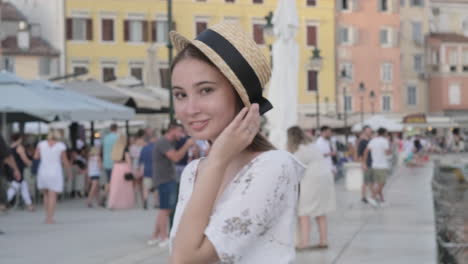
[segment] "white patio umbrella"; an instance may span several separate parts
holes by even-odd
[[[268,98],[274,107],[267,115],[270,131],[269,139],[280,149],[285,149],[287,138],[287,130],[290,126],[297,125],[297,94],[298,78],[299,56],[299,50],[295,38],[299,26],[299,22],[295,1],[285,0],[280,0],[273,16],[274,33],[277,39],[273,45],[272,54],[273,52],[273,70],[268,94]]]

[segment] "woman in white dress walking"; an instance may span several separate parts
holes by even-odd
[[[299,242],[297,246],[297,250],[316,249],[324,249],[328,248],[327,222],[326,214],[336,209],[336,203],[334,183],[334,177],[332,173],[328,168],[327,162],[318,147],[308,138],[300,127],[295,126],[288,129],[287,133],[288,137],[288,150],[300,161],[307,166],[306,170],[300,184],[299,206],[298,210],[299,220]],[[318,245],[310,246],[310,220],[315,217],[319,228],[320,241]]]
[[[46,140],[39,142],[34,157],[36,159],[40,159],[37,178],[37,188],[43,192],[44,206],[46,213],[46,217],[45,224],[51,224],[55,223],[54,216],[57,197],[57,193],[63,192],[64,181],[62,163],[65,167],[67,171],[67,180],[69,180],[72,176],[70,165],[66,155],[66,147],[64,143],[58,141],[61,137],[59,131],[51,129],[49,132]]]

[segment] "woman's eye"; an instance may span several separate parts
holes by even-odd
[[[212,92],[213,90],[213,88],[202,88],[201,90],[201,94],[207,94]]]
[[[186,97],[186,94],[181,92],[175,92],[174,95],[175,98],[179,100],[180,100]]]

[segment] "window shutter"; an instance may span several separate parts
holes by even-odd
[[[307,25],[307,45],[310,46],[316,46],[317,44],[317,38],[316,36],[317,32],[317,28],[318,27],[309,25],[308,27]]]
[[[147,42],[148,40],[148,21],[142,21],[142,29],[143,33],[142,31],[143,42]]]
[[[197,36],[207,28],[207,23],[205,22],[196,22],[196,34]]]
[[[317,91],[317,71],[309,70],[308,73],[308,91]]]
[[[73,22],[72,18],[67,18],[66,21],[66,38],[67,40],[71,40],[73,39],[72,20]]]
[[[259,24],[254,24],[253,27],[254,39],[257,44],[263,44],[265,43],[263,33],[263,25]]]
[[[92,19],[86,19],[86,28],[87,40],[90,41],[93,39],[93,34]]]
[[[157,30],[157,21],[151,21],[151,40],[152,42],[156,42]]]
[[[105,41],[114,41],[114,37],[113,20],[111,19],[103,19],[102,22],[102,40]]]
[[[129,27],[129,22],[128,20],[124,20],[124,41],[129,41],[129,34],[130,36]]]

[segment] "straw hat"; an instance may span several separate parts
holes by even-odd
[[[250,36],[245,33],[239,25],[231,22],[223,22],[213,26],[199,34],[194,40],[190,40],[175,31],[170,31],[170,38],[177,51],[181,51],[190,44],[196,47],[209,59],[210,59],[231,83],[239,95],[245,106],[249,106],[253,103],[258,103],[261,115],[273,108],[270,102],[262,96],[262,92],[269,80],[271,75],[271,69],[267,60],[261,50]]]

